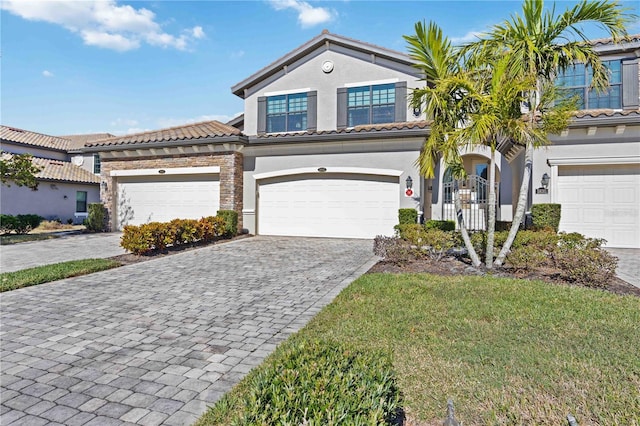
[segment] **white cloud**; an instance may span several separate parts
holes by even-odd
[[[48,22],[62,26],[70,31],[80,35],[85,44],[120,51],[126,51],[139,48],[142,42],[156,46],[186,50],[190,41],[204,37],[204,32],[200,26],[184,30],[182,34],[177,36],[164,32],[159,24],[155,21],[156,17],[152,11],[144,8],[137,9],[129,5],[118,5],[116,0],[85,1],[69,0],[42,0],[38,1],[24,0],[2,0],[1,8],[28,20]]]
[[[299,0],[269,0],[270,3],[274,9],[279,10],[292,9],[298,12],[298,23],[305,28],[332,21],[337,12],[321,7],[313,7],[308,2]]]
[[[46,77],[53,77],[54,75],[53,73],[47,70],[44,70],[42,73],[43,76]]]
[[[460,37],[451,37],[451,42],[455,45],[463,44],[468,42],[477,41],[479,36],[483,34],[482,32],[478,31],[472,31],[468,32],[464,35]]]

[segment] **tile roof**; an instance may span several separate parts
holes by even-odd
[[[608,117],[621,116],[636,115],[640,115],[640,109],[630,110],[599,109],[591,109],[589,110],[584,110],[578,111],[575,115],[576,118],[591,118]]]
[[[69,149],[71,141],[65,138],[47,135],[7,126],[0,126],[0,138],[7,141],[30,145],[46,148],[65,151]]]
[[[229,136],[239,136],[242,134],[240,130],[234,127],[218,122],[216,120],[190,124],[168,128],[128,135],[114,137],[90,142],[85,145],[88,147],[139,144],[149,144],[161,142],[180,141],[184,141]]]
[[[38,179],[57,181],[96,184],[100,184],[100,177],[84,169],[69,162],[36,157],[32,157],[32,163],[41,168],[41,171],[36,175]],[[2,159],[10,158],[13,155],[9,153],[2,153]]]
[[[598,39],[593,39],[589,40],[589,44],[596,46],[613,44],[613,39],[611,38],[602,38]],[[622,40],[619,44],[634,42],[640,41],[640,34],[632,34],[627,37],[627,39]]]
[[[114,137],[115,135],[108,133],[95,133],[91,134],[84,134],[70,135],[58,136],[61,138],[68,139],[70,142],[70,149],[80,149],[84,147],[86,143],[91,142],[98,140]]]
[[[258,139],[274,139],[286,137],[317,135],[342,134],[363,133],[374,133],[382,131],[397,131],[415,129],[428,129],[432,121],[424,120],[419,121],[416,121],[389,123],[381,124],[363,125],[347,128],[335,130],[326,130],[310,132],[277,133],[269,134],[264,134],[258,135]]]

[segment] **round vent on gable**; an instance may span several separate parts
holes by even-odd
[[[330,73],[334,69],[334,65],[332,61],[328,60],[322,63],[322,71],[325,73]]]

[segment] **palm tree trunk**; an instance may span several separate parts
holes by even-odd
[[[495,174],[495,151],[492,147],[491,154],[489,176],[489,189],[488,210],[487,233],[487,240],[485,264],[488,269],[492,269],[493,265],[494,240],[495,234],[496,210]]]
[[[525,162],[523,174],[516,211],[513,220],[508,236],[499,254],[495,260],[494,266],[498,267],[502,266],[507,255],[512,245],[518,231],[523,218],[527,202],[529,185],[532,169],[534,148],[533,144],[530,140],[526,145],[525,154]]]
[[[466,248],[468,252],[470,258],[474,267],[478,267],[482,264],[471,242],[464,220],[462,208],[462,205],[459,194],[459,187],[458,180],[454,178],[454,191],[453,193],[454,203],[458,225]]]

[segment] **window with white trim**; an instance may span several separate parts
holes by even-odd
[[[307,130],[307,93],[299,93],[297,94],[287,94],[267,97],[266,112],[266,133],[305,131]]]
[[[87,211],[87,191],[77,191],[76,194],[76,213],[86,213]]]
[[[347,126],[352,127],[360,125],[373,124],[391,123],[395,121],[395,114],[396,92],[395,83],[387,84],[354,87],[347,89]]]

